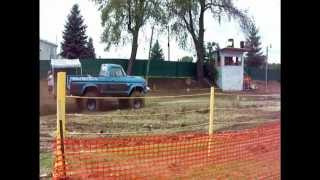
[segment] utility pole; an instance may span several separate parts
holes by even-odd
[[[58,58],[57,55],[57,47],[55,53],[54,51],[55,55],[54,53],[54,58]],[[55,43],[57,46],[58,48],[57,38],[57,34],[56,37],[56,42]]]
[[[146,78],[146,83],[148,86],[148,82],[149,68],[150,64],[151,52],[152,44],[153,36],[154,26],[152,26],[151,38],[149,52],[149,58],[147,63]]]
[[[265,91],[267,91],[267,85],[268,77],[267,79],[268,67],[268,54],[269,44],[266,49],[266,56],[265,71]],[[271,45],[270,43],[270,47],[271,49]]]
[[[267,93],[267,74],[268,60],[268,47],[267,45],[266,52],[266,57],[265,70],[265,90]]]
[[[168,26],[168,61],[170,61],[170,44],[169,31],[169,24]]]

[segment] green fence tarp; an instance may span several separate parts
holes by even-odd
[[[154,60],[150,61],[149,76],[152,77],[166,77],[170,78],[189,77],[196,77],[196,63],[187,62],[167,61],[162,61]],[[117,64],[121,65],[126,72],[127,68],[128,60],[126,59],[80,59],[81,65],[82,63],[82,68],[83,74],[89,74],[94,76],[99,74],[101,64],[105,64],[108,63],[113,64]],[[148,60],[135,60],[133,67],[133,75],[142,76],[146,75],[147,64]],[[254,80],[265,80],[265,69],[257,68],[250,68],[246,67],[245,70]],[[40,60],[40,78],[47,78],[47,73],[50,68],[50,60]],[[268,80],[276,80],[280,81],[280,70],[276,69],[268,69]]]
[[[244,69],[246,73],[251,76],[254,80],[265,80],[266,78],[266,70],[263,68],[252,68],[247,67]],[[267,79],[269,80],[273,80],[280,81],[281,79],[280,73],[281,75],[280,69],[268,69],[267,75]]]
[[[161,61],[153,60],[155,61],[150,61],[149,76],[158,77],[192,77],[196,75],[196,63],[181,62],[177,62]],[[89,74],[94,76],[99,74],[101,64],[118,64],[123,67],[125,71],[127,70],[128,60],[126,59],[80,59],[81,64],[82,66],[83,74]],[[142,76],[146,75],[147,64],[148,60],[135,60],[133,67],[133,75]],[[40,77],[44,78],[47,74],[47,72],[50,68],[50,60],[40,60]]]

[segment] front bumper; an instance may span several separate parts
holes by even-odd
[[[144,94],[148,93],[151,89],[147,86],[146,85],[143,89],[143,92]]]

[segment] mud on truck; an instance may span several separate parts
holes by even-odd
[[[118,99],[119,106],[123,108],[129,108],[138,109],[144,107],[144,98],[139,98],[137,97],[145,96],[149,89],[147,86],[146,81],[142,77],[134,76],[127,76],[121,65],[113,64],[102,64],[100,70],[99,76],[71,76],[73,75],[67,77],[67,86],[68,94],[72,96],[99,97],[134,97],[129,99]],[[102,99],[78,98],[76,100],[77,105],[80,110],[96,111],[100,109]]]

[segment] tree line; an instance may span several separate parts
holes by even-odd
[[[246,58],[248,63],[254,66],[261,66],[264,60],[260,47],[261,43],[257,28],[253,19],[248,16],[248,11],[240,9],[236,7],[233,0],[169,0],[165,1],[161,0],[91,0],[97,5],[101,15],[102,25],[104,29],[102,35],[102,42],[105,43],[105,50],[109,50],[111,46],[118,46],[130,40],[131,44],[131,53],[128,64],[127,73],[132,75],[132,67],[137,55],[139,33],[142,27],[148,24],[159,27],[160,32],[164,32],[169,27],[171,34],[175,36],[181,48],[188,48],[190,38],[194,45],[196,53],[197,73],[198,80],[203,80],[205,73],[205,64],[214,59],[218,58],[219,43],[209,42],[205,45],[204,36],[204,13],[210,14],[210,18],[221,23],[224,16],[237,21],[243,33],[247,36],[246,45],[250,50]],[[63,33],[62,51],[61,56],[68,58],[80,58],[95,57],[94,49],[92,43],[92,39],[87,40],[85,33],[86,27],[83,23],[82,17],[79,13],[78,5],[74,5]],[[151,50],[151,60],[164,60],[163,53],[157,40]],[[193,57],[183,57],[179,61],[192,62]]]

